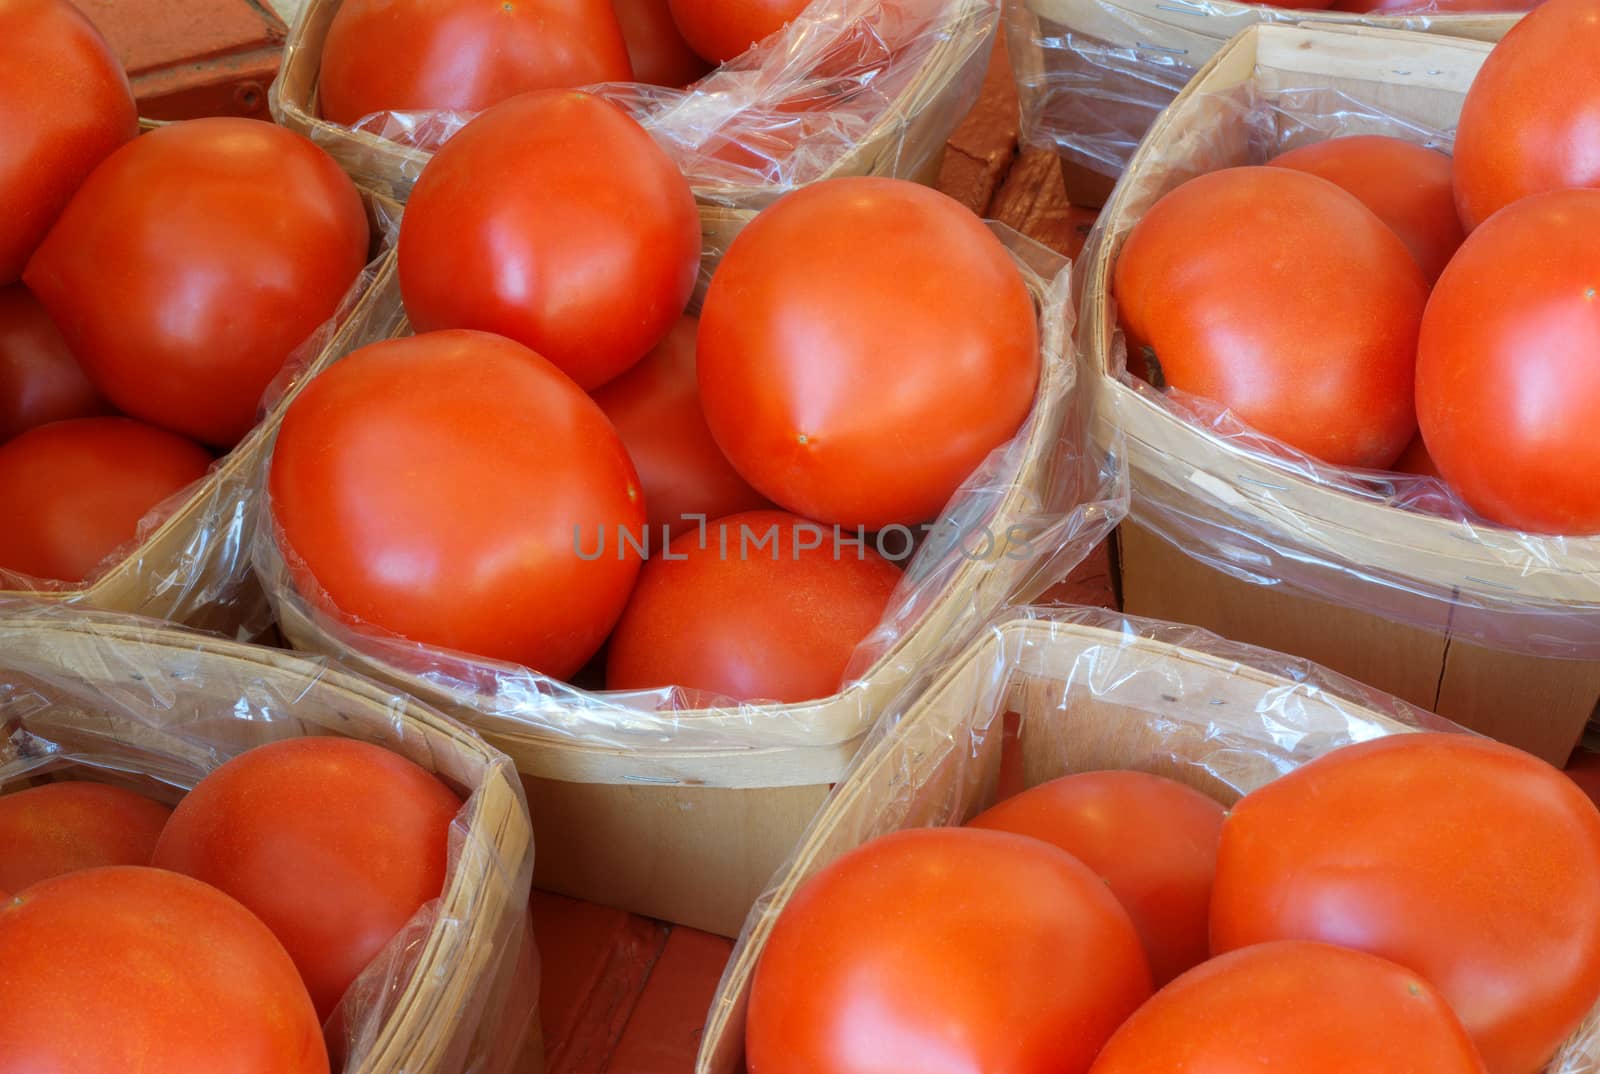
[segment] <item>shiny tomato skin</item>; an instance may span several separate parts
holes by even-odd
[[[706,522],[771,505],[739,476],[715,442],[706,423],[695,372],[695,354],[698,320],[685,316],[647,357],[621,376],[593,392],[592,397],[615,426],[638,472],[646,503],[652,540],[659,540],[664,528],[674,536],[698,524],[691,517],[700,514]]]
[[[1082,1074],[1107,1038],[1150,994],[1148,970],[1136,933],[1120,905],[1088,867],[1046,843],[1007,833],[960,829],[917,829],[893,833],[852,850],[817,873],[793,894],[768,939],[753,978],[746,1035],[749,1074],[876,1074],[887,1071],[937,1070],[944,1074]]]
[[[1455,186],[1459,214],[1469,233],[1509,204],[1532,195],[1567,188],[1600,188],[1600,0],[1549,0],[1512,27],[1485,61],[1462,104],[1455,146]]]
[[[1428,285],[1411,254],[1393,231],[1355,197],[1324,179],[1287,168],[1227,168],[1193,179],[1164,196],[1133,229],[1115,266],[1114,291],[1130,348],[1152,347],[1167,386],[1225,405],[1245,424],[1333,465],[1383,469],[1393,463],[1416,432],[1413,391],[1417,337]],[[1228,221],[1230,241],[1216,242],[1217,221]]]
[[[876,530],[892,524],[910,525],[934,518],[992,450],[1014,437],[1031,409],[1041,370],[1035,312],[1026,284],[1004,247],[974,214],[943,194],[907,181],[871,177],[822,181],[781,198],[739,233],[713,276],[701,315],[698,374],[707,420],[719,445],[749,484],[785,509],[822,522]]]
[[[168,807],[125,789],[87,781],[61,781],[0,796],[0,863],[0,888],[19,892],[42,880],[87,869],[115,865],[148,866],[159,835],[171,813]]]
[[[0,257],[0,286],[18,280],[27,262],[73,194],[99,162],[138,133],[137,111],[128,79],[111,48],[86,17],[66,0],[5,0],[0,5],[0,135]]]
[[[0,287],[0,444],[32,428],[55,421],[108,414],[109,406],[95,392],[53,321],[21,283]]]
[[[668,0],[611,0],[626,43],[635,81],[643,83],[671,87],[682,87],[694,82],[712,70],[712,66],[689,46],[673,18]]]
[[[702,235],[692,191],[674,163],[638,124],[603,99],[577,92],[545,91],[515,97],[484,112],[447,143],[425,168],[410,197],[401,227],[397,265],[406,309],[418,331],[463,327],[502,334],[536,350],[589,391],[623,373],[663,339],[684,311],[699,271]]]
[[[833,531],[782,511],[755,511],[710,522],[703,537],[696,528],[682,534],[670,545],[670,555],[656,555],[645,564],[633,595],[614,633],[608,650],[607,687],[615,691],[679,686],[744,701],[806,702],[836,694],[856,647],[879,624],[902,572],[872,549],[841,545],[836,555]]]
[[[1416,259],[1428,282],[1434,283],[1465,237],[1455,208],[1452,165],[1449,156],[1420,145],[1385,136],[1352,136],[1306,145],[1277,156],[1268,165],[1296,169],[1327,179],[1358,198],[1400,237]]]
[[[1600,190],[1571,190],[1538,195],[1508,207],[1474,232],[1435,288],[1423,322],[1416,375],[1418,418],[1426,445],[1443,478],[1478,512],[1501,525],[1532,532],[1571,535],[1600,533],[1600,444],[1594,436],[1600,413],[1600,275],[1596,263],[1600,222]]]
[[[1374,955],[1320,943],[1267,943],[1227,954],[1193,970],[1160,991],[1117,1031],[1091,1068],[1093,1074],[1227,1074],[1243,1071],[1280,1071],[1298,1074],[1350,1074],[1355,1071],[1403,1071],[1432,1074],[1484,1074],[1470,1037],[1439,993],[1418,975]]]
[[[1472,1036],[1490,1074],[1534,1074],[1600,998],[1600,812],[1562,772],[1512,747],[1463,734],[1404,734],[1344,747],[1242,798],[1224,826],[1212,904],[1212,946],[1219,953],[1274,940],[1313,940],[1357,948],[1404,965],[1437,987]]]
[[[180,802],[155,849],[154,864],[208,883],[238,900],[270,928],[295,962],[322,1019],[327,1019],[349,986],[423,904],[441,895],[446,875],[450,828],[463,803],[453,791],[421,767],[377,745],[334,737],[307,737],[271,743],[243,753],[214,770]]]
[[[713,63],[720,64],[739,56],[798,17],[808,5],[809,0],[668,0],[673,18],[689,45],[703,58]]]
[[[318,94],[323,117],[346,126],[377,112],[447,110],[476,112],[528,91],[632,80],[633,74],[621,28],[609,0],[342,0],[330,24],[321,59]]]
[[[329,1074],[329,1060],[316,1013],[291,960],[269,930],[237,901],[198,881],[160,869],[122,866],[79,872],[39,883],[0,908],[0,1024],[0,1068],[8,1071],[149,1071],[173,1074]]]
[[[1153,980],[1158,988],[1207,958],[1210,895],[1225,807],[1200,792],[1171,780],[1135,771],[1103,771],[1070,775],[1038,785],[999,804],[969,822],[970,827],[1006,831],[1046,841],[1073,855],[1102,877],[1135,923],[1150,962]]]
[[[218,447],[231,447],[254,425],[263,393],[293,351],[333,314],[366,261],[369,225],[356,188],[328,155],[305,138],[269,123],[239,118],[206,118],[175,124],[145,134],[109,157],[79,190],[26,269],[25,280],[55,321],[95,387],[121,412]]]
[[[86,581],[107,557],[137,536],[138,524],[154,507],[204,477],[213,459],[202,447],[173,434],[124,417],[74,419],[40,426],[0,446],[0,503],[6,504],[11,517],[0,529],[0,568],[36,578],[66,582]]]
[[[422,643],[518,663],[564,679],[580,669],[602,644],[628,598],[638,571],[639,555],[616,546],[619,527],[638,535],[646,518],[635,471],[619,438],[599,408],[553,365],[514,342],[484,333],[452,330],[374,344],[355,352],[312,381],[285,413],[269,474],[271,508],[298,591],[336,613]],[[589,554],[604,534],[603,554]]]

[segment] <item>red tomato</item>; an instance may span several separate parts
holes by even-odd
[[[78,187],[101,160],[138,133],[136,107],[126,75],[109,46],[86,17],[65,0],[5,0],[0,3],[0,117],[0,206],[0,285],[18,280],[28,259]]]
[[[1426,443],[1419,434],[1411,443],[1394,465],[1393,469],[1398,472],[1438,478],[1443,478],[1428,452]]]
[[[254,425],[263,393],[292,351],[333,314],[367,258],[368,223],[355,187],[329,156],[306,139],[267,122],[211,117],[152,130],[111,156],[82,186],[28,266],[24,278],[58,325],[92,382],[116,407],[130,415],[217,446],[230,447]]]
[[[7,506],[8,523],[0,527],[0,568],[41,579],[76,582],[87,580],[106,558],[137,536],[139,522],[160,503],[204,477],[212,460],[206,450],[178,436],[126,418],[106,417],[64,421],[38,427],[0,446],[0,502]]]
[[[889,1071],[937,1071],[941,1074],[1082,1074],[1113,1030],[1151,994],[1148,970],[1134,927],[1099,877],[1067,854],[1038,841],[1004,833],[957,829],[921,829],[896,833],[873,841],[835,860],[796,891],[772,931],[753,978],[746,1034],[749,1074],[878,1074]]]
[[[934,518],[992,450],[1013,437],[1031,409],[1041,367],[1034,310],[1027,287],[1007,251],[977,217],[943,194],[904,180],[857,178],[825,181],[784,196],[742,231],[717,268],[704,304],[699,340],[699,384],[710,429],[736,469],[758,490],[790,511],[825,522],[876,529]],[[929,250],[941,251],[937,272],[928,267]]]
[[[457,110],[475,113],[523,92],[633,79],[627,45],[609,0],[343,0],[330,23],[322,54],[318,93],[323,117],[346,126],[367,115],[387,111]]]
[[[1428,284],[1401,240],[1356,198],[1326,180],[1285,168],[1232,168],[1200,176],[1164,196],[1131,232],[1115,268],[1114,292],[1131,349],[1151,348],[1167,386],[1223,404],[1247,425],[1331,464],[1383,469],[1394,462],[1416,431],[1413,392],[1417,335]],[[1229,242],[1216,241],[1218,221],[1227,221]]]
[[[1429,283],[1434,283],[1465,237],[1455,207],[1450,158],[1439,152],[1399,139],[1379,136],[1353,136],[1304,146],[1282,154],[1268,163],[1272,166],[1292,168],[1325,178],[1358,198],[1400,237],[1412,253]]]
[[[698,321],[685,316],[653,352],[629,371],[592,394],[615,427],[637,468],[645,497],[652,541],[659,540],[665,526],[673,536],[696,525],[691,516],[700,515],[703,522],[769,506],[736,472],[713,440],[705,419],[695,373],[695,349]]]
[[[690,48],[674,20],[667,0],[611,0],[626,43],[634,78],[642,83],[681,88],[698,80],[713,68]]]
[[[602,555],[588,554],[603,534],[613,542],[620,528],[638,534],[646,518],[636,474],[619,439],[600,409],[555,367],[518,344],[485,333],[452,331],[379,343],[360,349],[311,382],[287,410],[273,456],[269,484],[272,506],[298,590],[336,611],[418,642],[527,665],[559,678],[572,675],[596,652],[623,609],[638,572],[639,556],[607,544]]]
[[[1442,997],[1423,978],[1381,958],[1320,943],[1266,943],[1222,956],[1182,976],[1145,1004],[1117,1031],[1093,1065],[1093,1074],[1218,1074],[1241,1071],[1280,1071],[1298,1074],[1351,1074],[1356,1071],[1425,1071],[1429,1074],[1484,1074],[1472,1042]]]
[[[775,33],[801,14],[810,0],[668,0],[672,16],[686,41],[701,56],[714,63],[723,63],[744,53],[753,45]]]
[[[1153,979],[1158,988],[1208,957],[1209,902],[1225,809],[1220,804],[1183,784],[1135,771],[1103,771],[1068,776],[1042,784],[1003,802],[974,819],[968,826],[1012,832],[1048,842],[1073,855],[1103,877],[1132,919],[1149,958]]]
[[[879,624],[901,571],[868,547],[835,546],[834,531],[781,511],[756,511],[727,518],[678,536],[667,553],[646,562],[634,593],[612,637],[608,652],[607,687],[616,691],[681,686],[739,700],[799,703],[837,693],[856,646]]]
[[[1416,375],[1418,419],[1429,451],[1443,476],[1473,508],[1491,520],[1517,529],[1554,534],[1600,533],[1600,444],[1593,435],[1600,417],[1600,275],[1595,272],[1600,219],[1600,190],[1574,190],[1541,195],[1516,203],[1473,233],[1436,287],[1423,322]]]
[[[46,784],[0,797],[0,845],[6,849],[0,856],[0,888],[21,891],[42,880],[90,868],[114,865],[149,865],[156,841],[172,810],[129,790],[91,782],[72,781]]]
[[[347,739],[316,737],[285,740],[247,751],[213,771],[180,802],[155,850],[154,865],[200,879],[237,899],[267,925],[286,948],[307,985],[320,1019],[327,1019],[351,983],[425,903],[440,896],[445,881],[450,827],[462,804],[456,794],[421,767],[378,746]]]
[[[25,431],[55,421],[106,414],[110,410],[89,383],[58,329],[35,299],[21,284],[0,287],[0,444]]]
[[[639,125],[602,99],[576,92],[548,91],[516,97],[484,112],[446,144],[423,171],[408,202],[399,239],[399,275],[406,308],[416,329],[469,328],[499,333],[535,349],[589,390],[629,369],[665,337],[684,311],[698,274],[702,237],[693,195],[672,161]]]
[[[1455,188],[1460,217],[1470,232],[1507,205],[1535,194],[1567,188],[1600,187],[1600,0],[1548,0],[1510,30],[1485,61],[1462,106],[1455,146]]]
[[[271,932],[239,903],[205,884],[160,869],[110,866],[39,883],[0,908],[0,1058],[6,1072],[158,1072],[168,1074],[328,1074],[329,1064],[320,1024],[295,967]]]
[[[1278,939],[1317,940],[1368,951],[1411,969],[1436,986],[1462,1020],[1492,1074],[1534,1074],[1600,998],[1600,812],[1560,771],[1512,747],[1465,735],[1407,734],[1346,746],[1242,798],[1224,826],[1212,904],[1212,943],[1218,953]]]

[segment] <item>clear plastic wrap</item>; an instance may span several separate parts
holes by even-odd
[[[1005,31],[1022,102],[1024,137],[1028,143],[1056,148],[1070,163],[1114,179],[1122,174],[1147,131],[1188,82],[1233,36],[1255,24],[1300,24],[1339,28],[1367,27],[1425,32],[1457,38],[1498,41],[1525,12],[1528,0],[1505,0],[1506,12],[1440,13],[1438,0],[1421,0],[1398,13],[1361,15],[1337,11],[1299,10],[1226,0],[1020,0],[1007,8]]]
[[[341,326],[367,315],[364,304],[398,228],[398,208],[387,199],[367,197],[376,257],[352,283],[333,315],[290,355],[267,397],[281,402],[263,408],[261,421],[231,451],[216,460],[203,478],[152,508],[140,522],[136,537],[110,553],[88,578],[78,584],[32,578],[0,567],[0,597],[52,600],[168,620],[243,638],[255,637],[270,625],[272,615],[250,571],[249,544],[259,505],[252,483],[292,387],[323,368],[341,340]],[[0,504],[0,518],[21,506]]]
[[[877,837],[902,829],[961,824],[1006,794],[1075,772],[1128,768],[1177,779],[1226,803],[1342,745],[1415,730],[1460,731],[1449,723],[1303,660],[1225,641],[1204,631],[1088,609],[1019,609],[996,623],[972,646],[891,704],[785,867],[780,869],[748,918],[712,1006],[696,1067],[697,1074],[743,1074],[744,1013],[752,974],[773,926],[797,887],[841,855]],[[1600,1043],[1593,1014],[1547,1069],[1548,1074],[1586,1074],[1600,1067]]]
[[[630,112],[676,160],[703,203],[758,209],[786,190],[827,177],[866,174],[921,179],[937,166],[947,137],[976,99],[986,70],[1000,16],[1000,0],[814,0],[802,15],[773,36],[684,90],[640,84],[608,84],[589,88]],[[454,112],[387,112],[365,117],[349,128],[320,119],[316,93],[323,44],[340,0],[310,0],[292,29],[270,103],[276,121],[324,146],[361,183],[403,199],[433,152],[472,116]]]
[[[1189,555],[1242,581],[1288,589],[1507,652],[1579,660],[1600,660],[1600,540],[1590,536],[1548,537],[1516,532],[1481,520],[1439,481],[1427,477],[1337,469],[1249,429],[1216,403],[1154,388],[1131,374],[1109,290],[1113,261],[1130,229],[1162,195],[1193,176],[1228,166],[1255,163],[1306,142],[1349,134],[1385,134],[1449,150],[1462,99],[1490,47],[1484,43],[1372,31],[1263,26],[1242,36],[1197,79],[1150,133],[1098,223],[1083,262],[1079,343],[1092,367],[1100,369],[1096,428],[1122,442],[1136,491],[1130,517]]]
[[[877,630],[859,645],[842,692],[831,698],[808,704],[760,705],[702,696],[673,688],[625,693],[592,693],[528,669],[422,646],[367,625],[354,626],[328,614],[294,590],[268,508],[253,544],[257,572],[277,612],[284,635],[296,646],[330,654],[468,719],[534,774],[599,781],[760,787],[832,782],[874,717],[877,705],[920,667],[967,639],[1007,601],[1035,596],[1068,573],[1126,512],[1124,481],[1105,451],[1089,448],[1086,403],[1067,345],[1071,327],[1069,275],[1061,258],[1000,224],[994,230],[1015,254],[1041,312],[1042,373],[1034,410],[1013,441],[995,450],[927,531]],[[701,286],[748,214],[707,208],[703,214],[707,243]],[[374,331],[351,335],[349,348],[384,337],[396,321],[382,313]],[[400,303],[392,286],[377,296],[375,312]]]
[[[379,744],[436,773],[466,800],[451,829],[447,882],[441,897],[425,905],[353,985],[329,1023],[342,1027],[333,1049],[345,1055],[344,1074],[524,1074],[537,1050],[538,965],[527,920],[534,847],[525,800],[511,762],[475,735],[427,707],[317,660],[202,635],[134,617],[7,600],[0,602],[0,789],[11,790],[50,775],[110,781],[170,803],[230,757],[266,742],[309,735],[339,735]]]

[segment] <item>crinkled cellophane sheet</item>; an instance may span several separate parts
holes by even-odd
[[[1522,15],[1441,13],[1425,0],[1406,14],[1379,16],[1315,10],[1295,10],[1231,0],[1020,0],[1007,8],[1005,32],[1023,106],[1024,139],[1032,144],[1056,148],[1069,163],[1113,179],[1122,174],[1147,131],[1190,81],[1234,36],[1252,26],[1303,24],[1337,29],[1361,27],[1422,32],[1456,38],[1497,42]]]
[[[345,1074],[523,1074],[540,1049],[537,1028],[538,962],[527,920],[534,848],[524,797],[511,762],[471,732],[425,705],[318,660],[201,634],[130,616],[6,599],[0,602],[0,790],[16,790],[42,777],[86,778],[118,784],[170,803],[228,759],[260,744],[307,735],[335,735],[380,744],[436,774],[465,800],[451,828],[446,886],[440,897],[423,906],[349,990],[330,1023],[343,1027],[333,1044],[345,1057]]]
[[[1234,643],[1198,629],[1126,617],[1094,609],[1019,609],[1000,620],[925,687],[895,699],[799,844],[750,913],[712,1007],[696,1068],[697,1074],[742,1074],[745,1013],[751,979],[767,938],[793,892],[831,862],[874,838],[905,828],[960,825],[995,802],[1004,748],[1018,750],[1024,787],[1073,773],[1127,768],[1176,779],[1227,803],[1342,745],[1415,730],[1460,731],[1439,718],[1302,660]],[[1600,1068],[1600,1011],[1591,1015],[1547,1068],[1547,1074],[1588,1074]],[[1005,745],[1005,715],[1017,713],[1016,742]]]

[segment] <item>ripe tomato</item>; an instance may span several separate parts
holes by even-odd
[[[46,784],[0,797],[0,845],[6,849],[0,856],[0,888],[21,891],[40,881],[68,873],[109,865],[149,865],[156,841],[172,811],[167,807],[126,789],[91,782],[75,781]]]
[[[1212,949],[1221,952],[1278,939],[1318,940],[1367,951],[1406,966],[1436,986],[1470,1032],[1491,1074],[1534,1074],[1600,998],[1600,812],[1561,772],[1514,748],[1464,735],[1407,734],[1346,746],[1242,798],[1225,823],[1212,902]]]
[[[607,687],[616,691],[676,686],[738,699],[796,703],[829,696],[838,690],[856,646],[879,624],[901,571],[870,548],[835,547],[833,531],[782,511],[758,511],[728,517],[677,537],[666,554],[652,558],[642,569],[637,587],[613,635],[608,652]]]
[[[24,279],[56,322],[93,384],[126,414],[217,446],[230,447],[254,425],[263,392],[294,349],[333,314],[366,260],[369,227],[356,188],[329,156],[306,139],[268,122],[209,117],[151,131],[109,157],[80,189],[28,266]]]
[[[697,524],[690,517],[700,514],[705,522],[770,505],[737,474],[713,439],[705,420],[695,373],[695,350],[698,321],[685,316],[654,351],[629,371],[593,393],[593,397],[615,427],[637,469],[647,506],[651,540],[659,540],[664,528],[674,536]]]
[[[328,1074],[329,1064],[321,1027],[294,965],[267,927],[231,897],[195,880],[154,868],[112,867],[71,874],[38,884],[0,908],[0,1053],[0,1067],[7,1071],[144,1071],[181,1074]]]
[[[519,344],[484,333],[455,330],[378,343],[357,351],[308,384],[285,414],[269,472],[272,508],[298,590],[336,612],[415,641],[523,664],[557,677],[571,676],[596,652],[623,609],[639,569],[638,555],[607,545],[604,555],[586,556],[599,531],[614,539],[619,528],[637,534],[646,520],[637,476],[617,435],[599,408],[556,368]]]
[[[104,417],[71,420],[38,427],[0,446],[0,503],[7,505],[8,522],[0,528],[0,568],[40,579],[76,582],[87,580],[107,557],[137,536],[138,524],[152,509],[204,476],[212,460],[206,450],[178,436],[126,418]]]
[[[1459,117],[1455,147],[1455,186],[1459,213],[1469,232],[1502,208],[1530,195],[1566,188],[1600,187],[1600,0],[1548,0],[1511,29],[1490,54],[1471,86]]]
[[[609,0],[342,0],[328,29],[321,61],[318,93],[323,116],[335,123],[350,125],[368,114],[389,111],[461,110],[475,113],[523,92],[632,79],[633,75],[623,34]]]
[[[1111,1033],[1151,992],[1142,948],[1127,915],[1097,876],[1070,856],[1041,842],[1005,833],[958,829],[905,830],[876,840],[834,861],[797,890],[772,931],[753,978],[746,1035],[749,1074],[875,1074],[886,1071],[938,1071],[942,1074],[1082,1074]]]
[[[1224,955],[1182,976],[1141,1007],[1114,1035],[1092,1067],[1093,1074],[1219,1074],[1231,1071],[1282,1071],[1297,1074],[1350,1074],[1355,1071],[1426,1071],[1430,1074],[1483,1074],[1484,1069],[1466,1032],[1443,998],[1420,976],[1376,956],[1321,943],[1268,943]]]
[[[742,54],[755,44],[775,33],[801,14],[810,0],[668,0],[672,16],[686,41],[699,55],[716,64],[721,64]]]
[[[663,339],[684,311],[698,274],[702,236],[693,194],[674,163],[638,124],[602,99],[576,92],[547,91],[520,96],[485,111],[442,148],[423,171],[408,202],[399,238],[399,275],[406,308],[416,329],[469,328],[495,332],[530,346],[589,390],[630,368]]]
[[[1428,284],[1402,241],[1356,198],[1326,180],[1286,168],[1230,168],[1197,177],[1164,196],[1130,233],[1115,269],[1114,291],[1130,348],[1151,347],[1167,386],[1220,403],[1253,428],[1334,465],[1384,469],[1395,461],[1416,431],[1413,392],[1417,335]],[[1228,221],[1229,242],[1216,242],[1217,221]]]
[[[1438,478],[1443,478],[1429,453],[1425,442],[1419,434],[1411,443],[1394,465],[1393,469],[1398,472]]]
[[[713,68],[691,49],[674,20],[667,0],[611,0],[624,37],[635,80],[642,83],[681,88],[698,80]]]
[[[280,741],[242,753],[209,774],[178,805],[155,850],[154,865],[203,880],[240,901],[272,930],[294,961],[314,1001],[319,1018],[326,1020],[349,986],[423,904],[440,896],[445,881],[450,827],[462,804],[456,794],[423,768],[376,745],[341,738],[315,737]]]
[[[1304,146],[1276,157],[1268,165],[1303,171],[1324,178],[1357,197],[1400,237],[1412,253],[1428,282],[1434,283],[1465,237],[1455,208],[1451,159],[1442,153],[1400,139],[1380,136],[1353,136]]]
[[[1005,249],[979,219],[949,197],[910,182],[873,177],[824,181],[783,197],[754,220],[734,241],[713,277],[701,317],[698,378],[709,427],[735,468],[758,490],[788,510],[824,522],[874,529],[932,519],[993,449],[1012,438],[1031,409],[1041,367],[1033,303],[1023,279]],[[937,272],[928,267],[928,250],[941,250]]]
[[[110,409],[95,392],[56,327],[34,297],[19,283],[0,288],[0,444],[27,430],[55,421],[106,414]]]
[[[1072,775],[1044,783],[1003,802],[972,820],[968,826],[1012,832],[1048,842],[1073,855],[1102,877],[1131,917],[1148,955],[1155,984],[1161,986],[1206,959],[1208,952],[1209,902],[1225,809],[1220,804],[1183,784],[1135,771],[1105,771]]]
[[[138,133],[137,112],[128,79],[112,51],[87,18],[65,0],[5,0],[0,5],[0,117],[0,206],[0,285],[18,280],[28,259],[78,187],[101,160]]]
[[[1592,435],[1600,416],[1600,276],[1595,270],[1600,218],[1600,190],[1573,190],[1540,195],[1512,205],[1473,233],[1436,287],[1423,322],[1416,375],[1418,416],[1427,447],[1443,476],[1475,510],[1497,523],[1528,531],[1559,534],[1600,533],[1600,445]]]

